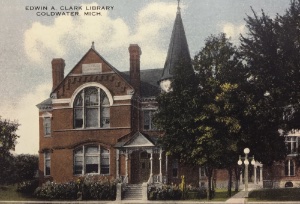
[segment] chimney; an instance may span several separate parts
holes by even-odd
[[[64,73],[65,63],[64,59],[60,58],[54,58],[51,63],[52,63],[52,74],[53,86],[52,90],[53,90],[61,83],[64,78]]]
[[[140,93],[140,56],[142,53],[140,47],[136,44],[130,44],[129,48],[130,58],[130,82],[133,87],[134,87],[135,91],[135,92],[139,97]]]

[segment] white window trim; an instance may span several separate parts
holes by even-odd
[[[77,107],[73,105],[73,121],[74,129],[97,129],[110,128],[110,123],[106,126],[101,127],[102,119],[101,114],[103,113],[101,110],[101,108],[110,108],[110,105],[106,104],[104,105],[102,104],[101,106],[101,91],[105,92],[104,90],[98,87],[92,86],[94,87],[87,87],[87,88],[82,90],[77,94],[73,103],[75,103],[75,101],[77,97],[81,92],[82,96],[82,107]],[[85,103],[85,90],[89,88],[96,88],[98,92],[97,96],[99,97],[99,102],[97,106],[87,106]],[[88,110],[90,108],[94,108],[97,107],[98,109],[97,114],[98,112],[97,120],[98,118],[98,122],[97,126],[93,127],[95,126],[88,127],[87,124],[87,115],[86,110]],[[77,109],[82,109],[82,118],[83,122],[82,127],[76,127],[75,122],[75,114],[74,110]],[[110,109],[108,110],[110,111]],[[110,112],[109,113],[110,116]],[[103,118],[105,118],[104,116]]]
[[[99,83],[93,82],[88,82],[90,83],[86,83],[80,86],[76,89],[71,97],[71,103],[70,105],[73,109],[75,99],[79,92],[86,88],[91,87],[97,87],[103,90],[106,94],[109,100],[110,106],[114,105],[113,104],[113,99],[112,95],[108,89],[106,87]]]
[[[40,117],[43,118],[43,131],[44,137],[51,137],[52,127],[52,114],[48,112],[43,113]],[[46,118],[50,118],[50,134],[46,134],[45,124],[46,124],[45,122]]]

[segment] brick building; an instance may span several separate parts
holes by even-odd
[[[191,60],[179,8],[178,8],[170,42],[168,53],[164,69],[156,69],[144,70],[140,69],[141,48],[134,43],[129,46],[129,55],[130,67],[129,72],[120,72],[109,63],[97,52],[93,43],[91,47],[70,72],[65,76],[64,72],[65,64],[62,58],[52,59],[52,72],[53,88],[48,99],[37,105],[39,109],[39,169],[41,182],[48,180],[59,182],[66,182],[87,174],[103,176],[110,178],[121,178],[129,183],[154,182],[169,182],[180,183],[182,175],[189,175],[186,181],[198,186],[200,174],[199,167],[189,168],[181,166],[175,158],[168,158],[163,150],[156,144],[157,138],[161,136],[161,132],[157,131],[152,122],[153,113],[157,108],[156,97],[161,91],[159,84],[163,87],[168,86],[169,80],[172,76],[172,71],[179,59],[184,59],[188,69],[192,69]]]
[[[67,75],[64,74],[65,63],[63,59],[58,58],[52,60],[52,73],[53,87],[49,98],[37,105],[39,109],[39,163],[40,181],[52,180],[58,182],[64,182],[72,180],[84,175],[98,175],[113,179],[119,178],[128,183],[154,182],[181,183],[181,175],[185,175],[186,183],[196,186],[207,186],[207,180],[204,169],[198,166],[190,167],[181,166],[176,158],[168,157],[162,149],[156,144],[158,137],[162,136],[161,132],[157,131],[152,121],[152,117],[157,108],[156,97],[162,90],[166,91],[170,90],[170,81],[174,68],[179,61],[184,62],[186,71],[193,70],[187,42],[181,17],[180,8],[178,8],[165,64],[163,69],[152,69],[146,70],[140,69],[140,63],[142,52],[140,47],[134,43],[129,46],[129,61],[130,67],[129,71],[121,72],[116,69],[97,52],[93,42],[92,46]],[[287,137],[286,142],[291,152],[285,161],[278,163],[271,169],[265,169],[264,178],[282,187],[288,182],[299,183],[297,165],[299,141],[299,133]],[[228,179],[227,170],[216,170],[213,177],[216,187],[226,187]],[[250,181],[262,184],[262,165],[257,162],[254,167],[250,168]]]

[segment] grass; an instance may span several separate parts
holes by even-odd
[[[227,189],[216,189],[215,193],[215,197],[211,200],[214,201],[224,201],[230,198],[227,196]],[[232,194],[231,196],[235,195],[237,192],[236,193],[233,189]]]
[[[33,197],[27,196],[23,194],[16,191],[17,187],[16,185],[9,185],[7,186],[0,186],[0,201],[36,201],[37,199]]]
[[[249,201],[300,201],[300,188],[283,188],[279,189],[263,189],[257,190],[250,192],[249,197]]]

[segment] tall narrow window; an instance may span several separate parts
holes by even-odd
[[[110,162],[110,157],[109,150],[105,148],[98,145],[87,145],[81,147],[74,150],[74,174],[80,175],[89,174],[109,174]]]
[[[84,174],[83,169],[83,163],[84,159],[83,148],[79,148],[81,149],[77,149],[74,153],[74,174]]]
[[[156,129],[153,122],[153,118],[155,110],[144,110],[144,130],[156,130]]]
[[[101,89],[97,87],[88,87],[79,92],[74,101],[74,128],[94,128],[98,127],[103,128],[110,127],[110,104],[107,96],[105,92]]]
[[[285,176],[294,176],[295,174],[295,169],[294,162],[291,160],[286,160],[285,163]]]
[[[45,152],[44,155],[44,174],[45,176],[49,176],[51,172],[50,169],[51,171],[51,156],[50,152]]]
[[[102,148],[101,149],[101,160],[100,158],[101,164],[101,174],[109,174],[110,158],[109,150]]]
[[[46,136],[50,136],[51,134],[51,117],[45,117],[44,120],[44,135]]]

